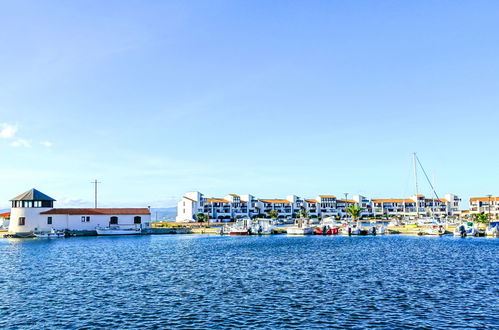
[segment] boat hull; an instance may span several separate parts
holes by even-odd
[[[141,234],[141,230],[123,230],[115,229],[117,230],[109,229],[111,230],[105,229],[96,229],[98,235],[101,236],[106,236],[125,235],[139,235]]]
[[[297,227],[288,227],[287,230],[287,234],[290,235],[309,235],[313,234],[313,228],[311,227],[305,227],[301,228]]]

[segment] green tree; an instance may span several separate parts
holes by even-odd
[[[279,215],[278,211],[276,210],[272,210],[268,211],[268,216],[273,219],[277,219]]]
[[[487,214],[481,213],[477,214],[474,214],[473,217],[473,221],[479,223],[487,223],[489,222],[489,218]]]
[[[354,221],[359,217],[362,211],[362,209],[359,205],[355,204],[352,204],[347,207],[346,212],[351,216]]]
[[[197,213],[196,215],[196,219],[199,221],[197,222],[205,222],[207,220],[207,216],[203,213],[199,212],[201,213]]]

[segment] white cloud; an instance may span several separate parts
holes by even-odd
[[[9,144],[13,147],[31,147],[31,142],[27,140],[23,139],[18,139],[14,141]]]
[[[17,131],[17,126],[9,124],[4,123],[0,123],[0,138],[4,138],[9,139],[14,137]]]
[[[41,144],[41,145],[48,148],[53,146],[53,143],[49,141],[44,141],[39,143]]]

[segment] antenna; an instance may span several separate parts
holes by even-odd
[[[94,201],[95,205],[94,203],[94,208],[97,208],[97,196],[98,196],[97,192],[98,184],[102,183],[100,182],[98,182],[97,179],[93,181],[90,183],[94,184]]]

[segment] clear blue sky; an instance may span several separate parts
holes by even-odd
[[[73,1],[0,1],[0,206],[6,206],[9,198],[34,186],[69,206],[92,205],[92,179],[100,179],[102,205],[171,206],[186,191],[199,190],[212,197],[231,193],[251,193],[259,197],[278,197],[293,193],[306,197],[324,194],[360,193],[370,197],[404,197],[413,194],[411,154],[415,150],[435,180],[439,194],[453,192],[466,199],[473,195],[499,194],[497,131],[499,115],[499,1]],[[430,194],[428,186],[421,180],[422,193]]]

